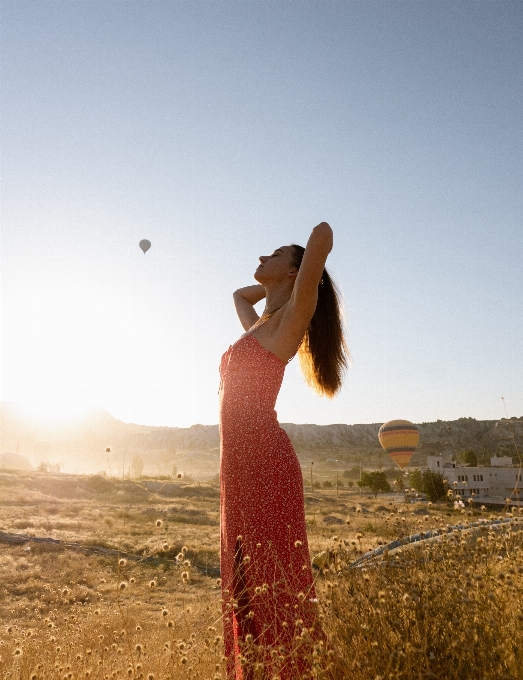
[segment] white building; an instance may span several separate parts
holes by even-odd
[[[482,502],[494,504],[505,504],[507,497],[513,505],[523,505],[523,469],[519,466],[514,466],[510,457],[492,457],[490,466],[483,466],[471,467],[465,464],[460,464],[441,456],[427,456],[427,466],[432,472],[441,473],[448,481],[448,486],[463,498],[473,497],[475,502]]]

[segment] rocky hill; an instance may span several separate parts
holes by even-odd
[[[0,407],[0,452],[16,452],[27,457],[35,467],[41,461],[60,461],[66,469],[72,469],[97,471],[113,464],[118,469],[129,463],[134,455],[140,455],[152,464],[153,459],[163,460],[162,467],[171,469],[176,456],[189,456],[213,459],[219,454],[219,425],[194,425],[188,428],[144,426],[120,421],[102,409],[92,409],[75,419],[51,424],[38,421],[26,415],[12,405],[3,403]],[[425,454],[447,451],[456,453],[469,447],[486,457],[494,453],[508,452],[515,453],[514,442],[523,451],[523,418],[478,421],[472,418],[463,418],[453,421],[440,421],[420,424],[420,446],[416,456],[419,465]],[[359,455],[376,456],[380,450],[377,435],[381,423],[349,425],[345,424],[313,425],[285,423],[281,425],[286,431],[302,460],[330,457],[349,460]]]

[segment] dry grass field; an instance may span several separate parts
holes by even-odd
[[[216,486],[180,485],[175,498],[150,492],[141,485],[94,477],[0,473],[0,531],[52,538],[85,546],[80,550],[57,544],[26,542],[16,546],[0,541],[0,678],[12,680],[75,678],[224,679],[219,579],[219,500]],[[471,678],[481,680],[515,680],[523,676],[523,522],[496,532],[486,527],[480,536],[456,532],[437,542],[429,542],[387,555],[361,569],[346,569],[346,565],[370,548],[421,530],[512,513],[509,507],[501,511],[455,510],[445,504],[403,503],[399,494],[374,499],[358,492],[321,489],[305,498],[311,557],[325,550],[325,568],[317,573],[320,614],[326,640],[311,647],[313,678],[360,680],[440,678],[446,680]],[[134,555],[155,557],[147,561],[92,552],[88,546],[102,546]],[[257,666],[251,676],[257,680],[279,676]],[[296,621],[297,646],[309,635]],[[275,649],[275,664],[282,657]]]

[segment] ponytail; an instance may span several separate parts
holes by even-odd
[[[316,309],[298,351],[300,366],[306,383],[322,396],[334,397],[341,387],[343,374],[347,368],[350,360],[350,356],[343,329],[341,295],[339,290],[326,269],[324,269],[318,291],[318,299]],[[293,244],[294,254],[291,265],[299,269],[305,250],[302,246]]]

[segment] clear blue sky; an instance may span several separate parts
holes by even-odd
[[[231,301],[234,289],[251,283],[258,256],[295,241],[304,245],[312,226],[325,219],[334,228],[335,246],[327,264],[344,292],[353,365],[341,395],[332,401],[319,398],[303,384],[296,360],[289,366],[276,408],[281,422],[352,423],[407,418],[417,422],[461,417],[496,418],[503,416],[502,395],[510,416],[523,414],[523,39],[523,4],[515,1],[215,1],[3,1],[1,9],[2,201],[2,400],[26,403],[49,413],[86,404],[99,405],[125,421],[174,426],[216,422],[219,356],[242,332]],[[137,245],[143,237],[153,242],[145,257]]]

